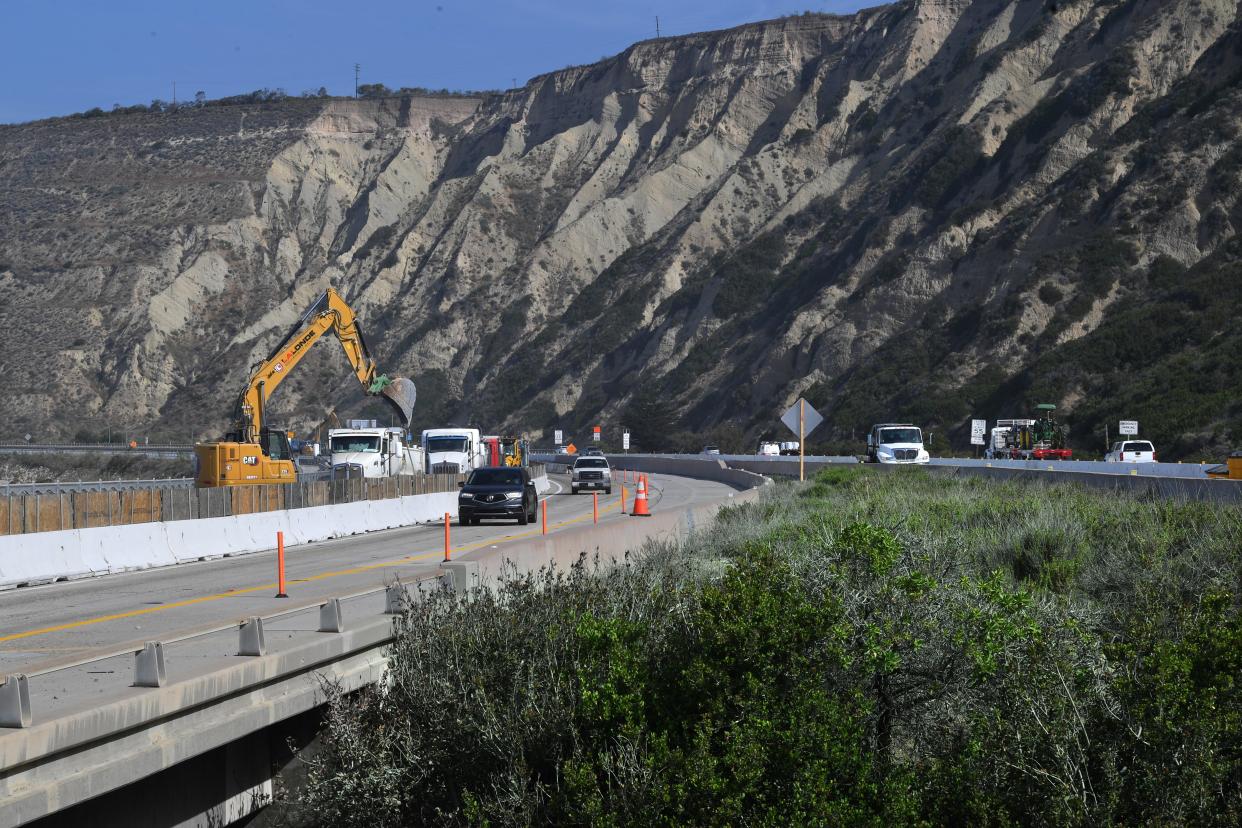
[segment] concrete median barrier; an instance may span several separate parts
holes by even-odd
[[[252,553],[275,548],[277,531],[284,532],[287,547],[359,534],[441,520],[446,511],[456,515],[456,491],[292,510],[266,512],[234,516],[0,536],[0,589],[165,566],[219,557]]]

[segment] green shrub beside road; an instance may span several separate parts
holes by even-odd
[[[335,698],[297,815],[327,825],[472,824],[712,825],[913,824],[1237,824],[1242,818],[1242,628],[1242,509],[1155,501],[1057,487],[936,478],[919,469],[887,473],[843,467],[724,513],[715,526],[682,546],[649,546],[620,569],[516,577],[499,592],[468,603],[437,593],[401,619],[388,689]]]

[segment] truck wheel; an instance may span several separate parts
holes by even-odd
[[[577,495],[579,493],[579,489],[575,486],[576,487],[571,487],[571,492],[573,495]]]
[[[605,491],[606,495],[610,495],[612,491],[612,490],[611,486],[605,489]]]

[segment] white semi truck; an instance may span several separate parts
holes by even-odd
[[[422,446],[406,444],[404,432],[401,428],[383,427],[330,429],[328,433],[329,447],[334,477],[358,477],[375,478],[422,473],[425,467]]]
[[[423,430],[421,437],[421,443],[425,456],[426,468],[429,473],[446,474],[459,474],[468,473],[474,469],[487,465],[487,456],[479,428],[438,428]]]

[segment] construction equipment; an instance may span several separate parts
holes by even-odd
[[[1072,459],[1072,450],[1067,447],[1067,429],[1056,422],[1054,404],[1040,404],[1036,407],[1038,414],[1038,419],[1000,419],[991,432],[991,441],[984,455],[990,459],[1063,460]]]
[[[520,467],[525,465],[528,449],[528,441],[523,437],[495,436],[483,436],[481,440],[485,448],[488,465],[496,466]]]
[[[1214,479],[1242,480],[1242,452],[1233,452],[1227,459],[1226,463],[1221,465],[1211,467],[1205,470],[1208,476]]]
[[[266,404],[271,395],[321,336],[332,331],[340,342],[358,380],[368,394],[384,396],[400,414],[402,425],[408,425],[416,399],[416,387],[410,379],[380,375],[367,347],[353,310],[334,289],[329,288],[303,316],[293,334],[251,373],[249,381],[237,404],[233,428],[222,441],[196,444],[195,449],[197,470],[196,483],[197,487],[289,483],[297,478],[286,431],[267,426],[265,418]]]

